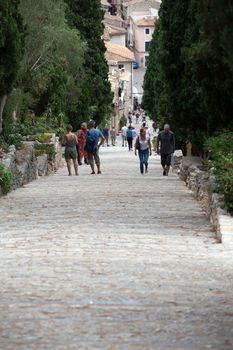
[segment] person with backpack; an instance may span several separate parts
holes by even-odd
[[[101,174],[100,166],[99,149],[104,143],[105,139],[102,133],[97,129],[95,129],[95,121],[91,120],[88,125],[89,130],[86,135],[86,139],[85,150],[87,153],[88,161],[90,165],[92,172],[91,174],[95,174],[94,162],[95,162],[97,169],[97,174]],[[100,139],[100,144],[99,142]]]
[[[129,125],[126,133],[127,137],[127,139],[129,151],[131,151],[133,146],[133,129],[131,125]]]
[[[147,136],[145,128],[141,128],[140,131],[140,133],[136,140],[135,145],[135,154],[137,157],[137,150],[138,152],[138,153],[140,161],[140,170],[141,174],[144,174],[144,164],[145,166],[145,173],[149,172],[148,171],[148,164],[149,154],[150,156],[152,155],[151,142],[149,137]]]

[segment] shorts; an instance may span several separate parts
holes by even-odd
[[[65,149],[65,159],[68,160],[72,159],[75,160],[77,159],[77,152],[76,147],[69,147]]]
[[[88,161],[90,165],[90,166],[94,166],[94,160],[96,165],[96,166],[100,166],[100,160],[98,152],[94,152],[92,153],[88,153]]]
[[[161,164],[163,167],[166,166],[170,166],[171,164],[171,154],[161,154]]]

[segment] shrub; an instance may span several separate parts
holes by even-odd
[[[12,174],[8,171],[1,165],[0,166],[0,185],[2,192],[4,195],[11,191],[12,185]]]
[[[210,153],[211,159],[214,167],[214,171],[217,179],[218,187],[218,191],[224,195],[225,206],[228,211],[233,215],[233,132],[225,131],[213,138],[207,139],[206,146]]]
[[[40,156],[44,154],[47,154],[48,156],[48,160],[50,161],[54,161],[55,157],[56,154],[55,149],[53,144],[36,144],[35,147],[35,153],[36,157]]]

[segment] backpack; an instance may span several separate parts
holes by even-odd
[[[133,137],[133,134],[132,129],[128,129],[127,132],[127,137],[131,137],[129,138]]]
[[[98,140],[99,138],[96,132],[92,132],[88,131],[86,137],[86,142],[84,150],[89,153],[93,153],[97,151],[98,149]]]

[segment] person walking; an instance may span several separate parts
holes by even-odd
[[[146,131],[144,128],[140,128],[140,133],[136,140],[135,145],[135,154],[137,157],[137,150],[138,152],[138,153],[140,161],[140,170],[141,174],[144,174],[144,165],[145,167],[145,173],[149,172],[148,171],[148,166],[149,154],[150,156],[152,155],[151,144],[150,138],[146,135]]]
[[[127,143],[127,127],[126,125],[122,127],[121,131],[122,143],[122,147],[127,146],[126,141]]]
[[[129,151],[131,151],[133,147],[133,130],[131,125],[129,125],[126,133],[127,137],[128,147]]]
[[[112,146],[115,146],[116,142],[116,131],[114,126],[113,125],[111,131],[110,129],[110,134]]]
[[[88,125],[89,129],[87,133],[86,138],[85,150],[87,153],[88,159],[92,172],[91,174],[95,174],[95,170],[94,163],[95,162],[97,169],[97,174],[101,174],[100,166],[99,149],[104,143],[105,139],[102,133],[97,129],[95,129],[95,121],[91,120]]]
[[[88,133],[87,124],[82,122],[81,127],[78,132],[78,142],[79,148],[78,146],[79,152],[79,165],[82,165],[82,160],[84,159],[85,164],[88,164],[87,155],[84,148],[85,148],[86,139],[87,131]]]
[[[134,146],[137,135],[137,133],[135,127],[132,127],[132,131],[133,141],[133,146]]]
[[[174,133],[170,130],[170,126],[167,124],[164,125],[164,130],[159,133],[157,139],[157,154],[160,154],[161,158],[161,164],[163,168],[163,176],[168,176],[171,164],[171,156],[175,149],[175,140]]]
[[[103,135],[105,139],[107,146],[108,148],[109,146],[109,129],[110,128],[106,127],[104,128],[103,129]]]
[[[78,171],[77,152],[76,145],[78,144],[78,140],[76,135],[73,133],[72,132],[73,129],[71,125],[70,124],[66,126],[67,133],[64,138],[63,143],[65,146],[65,158],[67,166],[68,174],[70,176],[72,175],[71,168],[71,159],[72,159],[76,176],[78,175]]]

